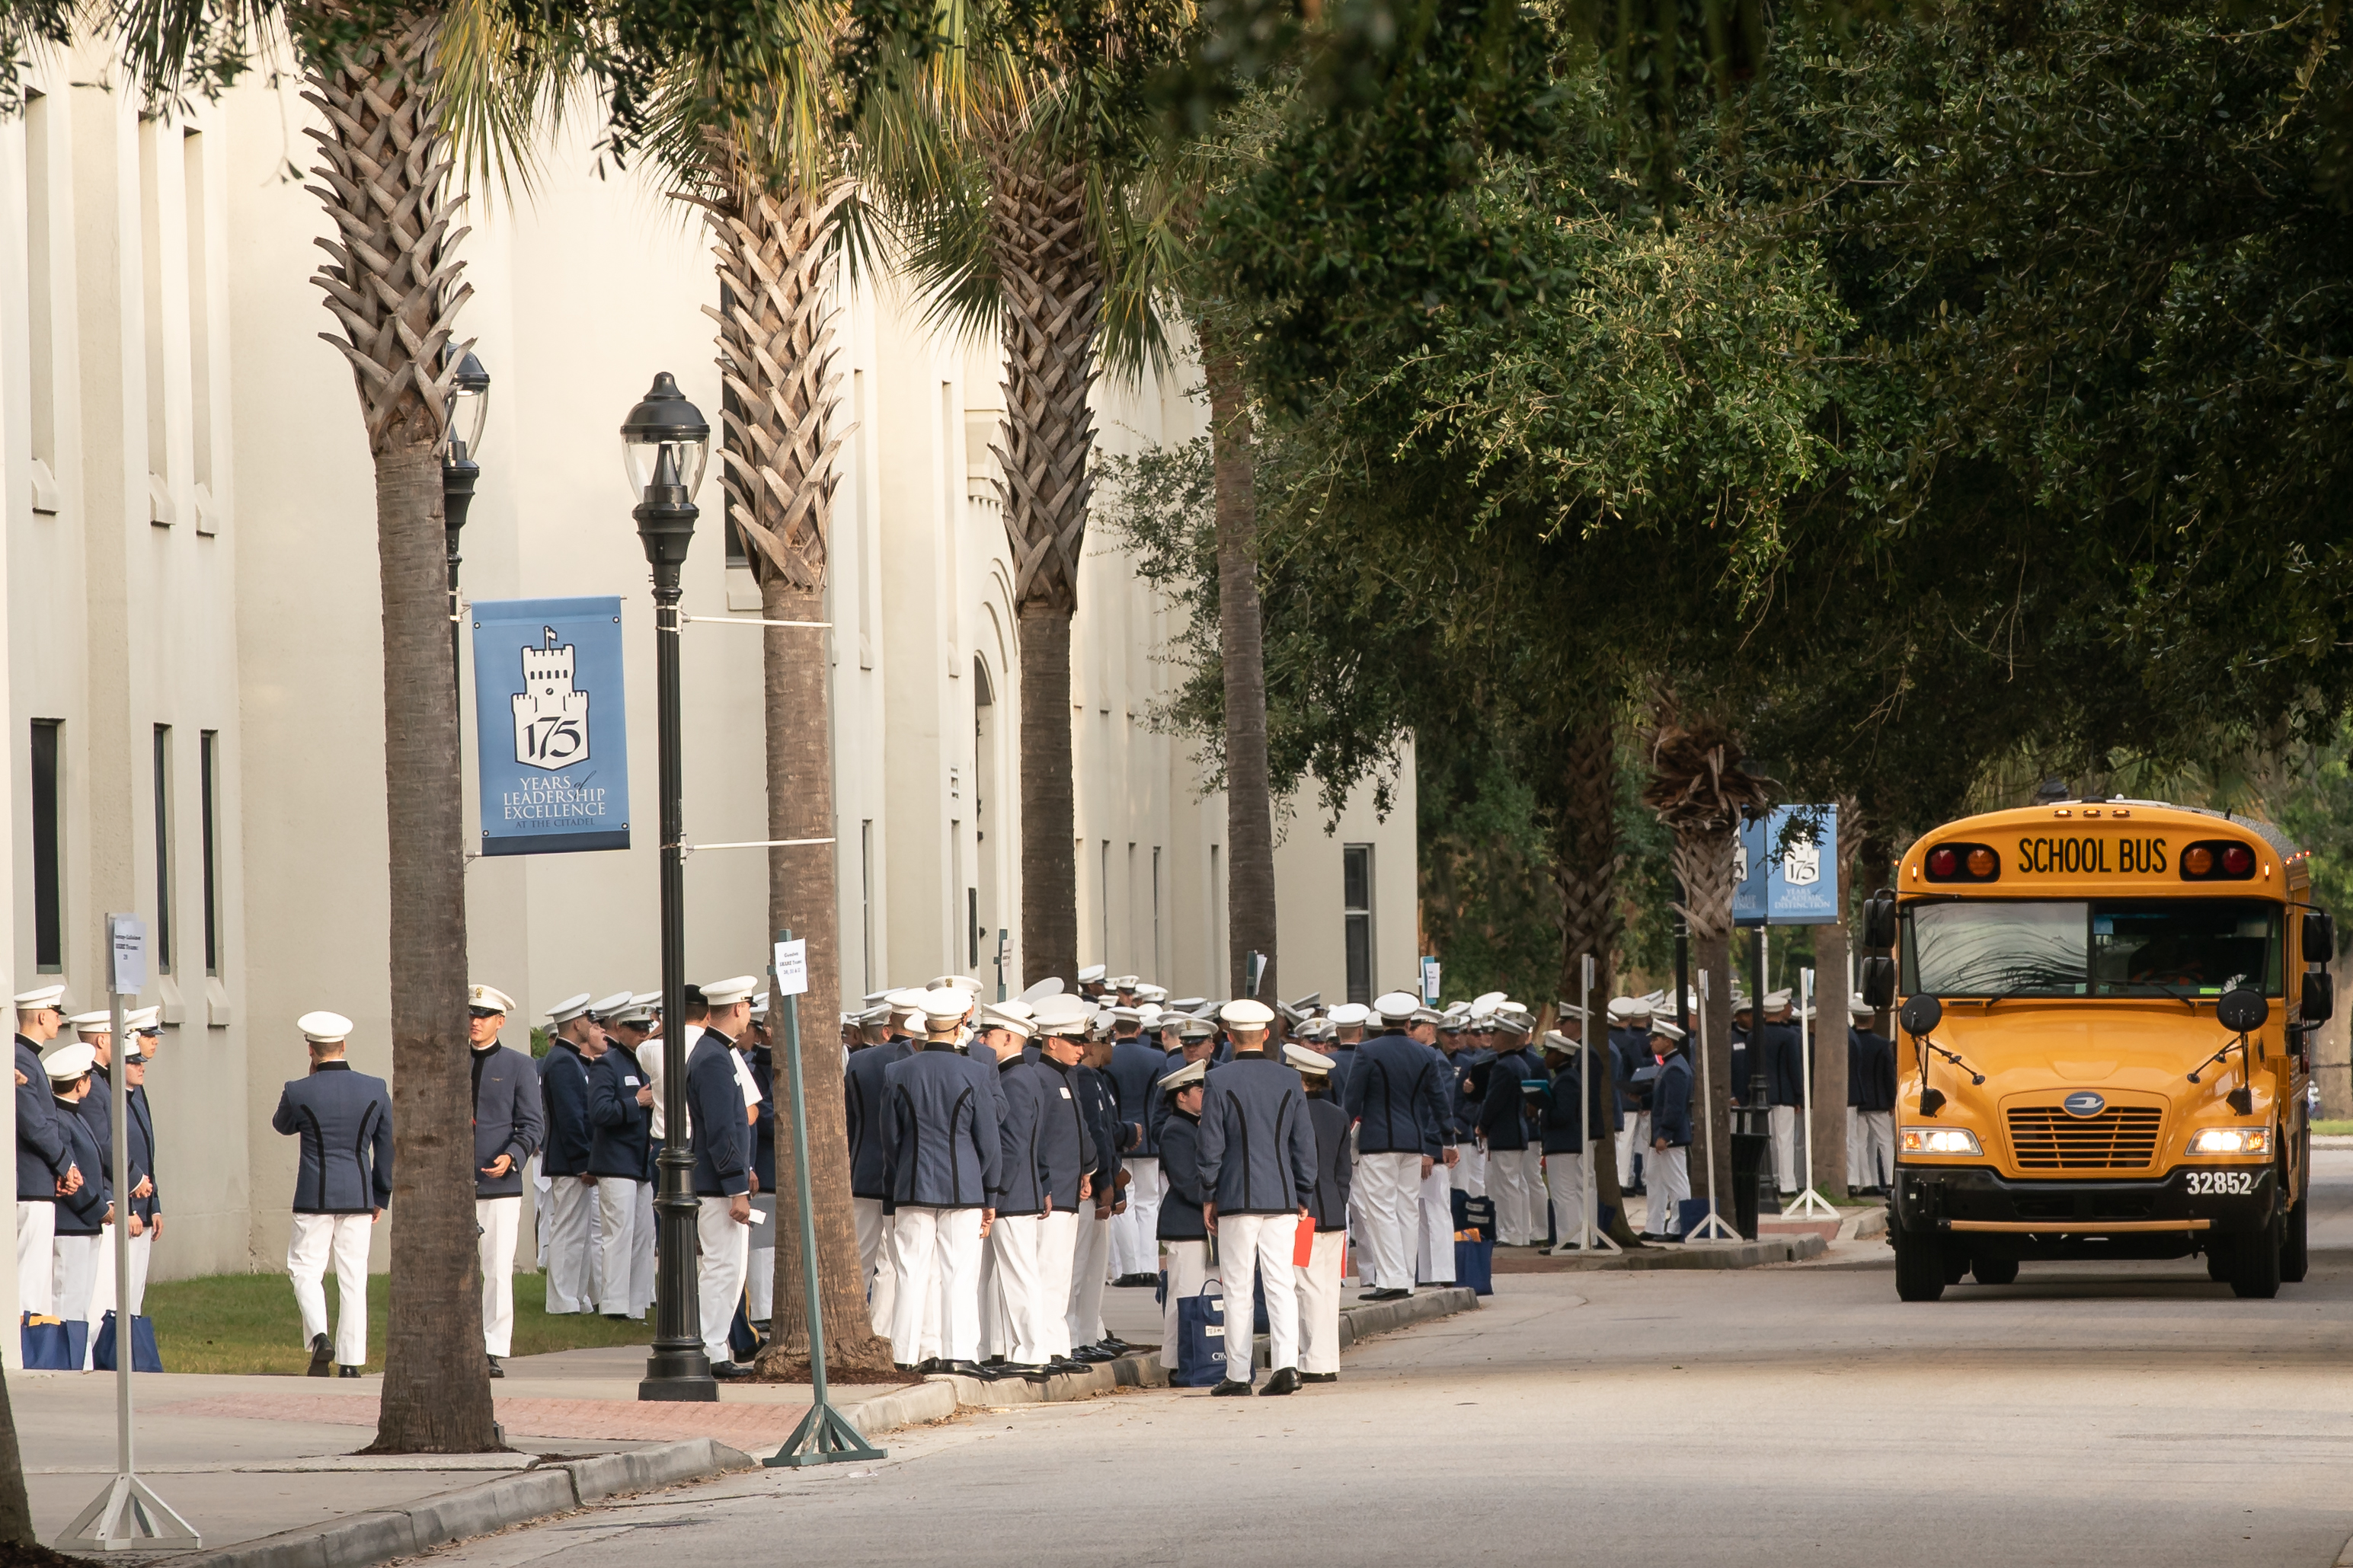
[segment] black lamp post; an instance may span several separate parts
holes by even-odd
[[[658,1245],[656,1335],[639,1393],[640,1400],[716,1401],[716,1385],[702,1346],[696,1260],[698,1205],[690,1186],[692,1162],[686,1100],[688,1042],[684,1024],[681,762],[680,693],[681,575],[699,512],[693,501],[708,454],[710,427],[699,410],[684,398],[670,373],[660,373],[621,427],[628,474],[640,500],[633,514],[652,572],[657,643],[658,729],[660,852],[659,891],[666,1142],[658,1161],[657,1226]]]
[[[445,507],[445,543],[451,608],[450,626],[453,679],[462,689],[459,658],[461,619],[458,613],[460,558],[459,543],[480,471],[475,458],[482,440],[491,378],[477,357],[470,351],[464,354],[445,401],[445,442],[442,459]]]

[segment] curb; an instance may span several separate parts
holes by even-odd
[[[406,1507],[366,1511],[319,1529],[283,1533],[216,1551],[184,1554],[164,1560],[172,1568],[362,1568],[459,1539],[484,1534],[612,1497],[757,1467],[750,1457],[707,1437],[683,1440],[642,1449],[555,1464],[431,1497]]]
[[[1368,1337],[1461,1311],[1478,1310],[1480,1303],[1476,1291],[1464,1287],[1439,1287],[1397,1301],[1361,1303],[1341,1309],[1340,1342],[1344,1350]]]
[[[1744,1242],[1736,1245],[1694,1247],[1647,1247],[1643,1250],[1619,1255],[1551,1259],[1563,1267],[1558,1271],[1647,1271],[1669,1269],[1731,1269],[1803,1260],[1824,1254],[1829,1245],[1820,1235],[1810,1233],[1786,1238]]]

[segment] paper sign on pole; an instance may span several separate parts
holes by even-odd
[[[1427,1005],[1434,1005],[1440,993],[1440,960],[1434,956],[1424,956],[1421,961],[1421,987],[1423,1003]]]
[[[111,990],[118,994],[135,995],[144,988],[146,978],[145,931],[143,921],[136,914],[111,914],[107,917],[110,934]]]
[[[795,995],[807,994],[809,988],[805,938],[776,942],[774,950],[775,994],[778,995]]]

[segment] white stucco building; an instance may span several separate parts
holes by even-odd
[[[1,779],[10,992],[61,976],[77,1008],[102,1005],[101,917],[132,910],[150,921],[165,1043],[151,1078],[169,1225],[156,1278],[279,1267],[294,1150],[267,1125],[282,1080],[301,1069],[295,1016],[328,1006],[356,1019],[355,1063],[388,1070],[382,678],[372,475],[349,369],[317,335],[332,325],[310,282],[323,215],[302,186],[309,111],[290,86],[255,82],[176,120],[142,120],[97,58],[37,71],[26,115],[0,124],[0,494],[5,497],[7,770]],[[993,983],[999,928],[1018,982],[1018,673],[1007,554],[987,450],[1002,402],[997,346],[943,337],[886,278],[839,292],[848,454],[832,546],[830,659],[844,989],[855,993],[961,970]],[[554,151],[529,193],[477,195],[462,251],[475,294],[459,324],[494,378],[481,482],[462,542],[468,599],[618,593],[625,601],[632,795],[644,820],[627,851],[473,860],[467,874],[472,970],[537,1013],[564,995],[657,984],[651,598],[618,453],[618,421],[662,369],[716,422],[720,398],[705,305],[717,289],[700,227],[648,177],[597,174],[586,138]],[[1072,647],[1082,959],[1157,978],[1180,994],[1224,992],[1223,800],[1200,795],[1190,745],[1150,728],[1167,685],[1168,610],[1100,535],[1088,542]],[[1347,993],[1350,928],[1372,961],[1356,984],[1409,982],[1417,934],[1410,759],[1387,822],[1358,803],[1328,837],[1311,804],[1288,817],[1278,853],[1284,992]],[[765,837],[758,634],[697,624],[684,638],[689,839]],[[758,970],[765,946],[765,857],[751,851],[699,854],[689,861],[688,971],[696,978]],[[1098,390],[1100,439],[1115,450],[1198,434],[1207,408],[1183,376]],[[710,482],[686,583],[690,615],[757,614],[748,571],[726,562],[719,487]]]

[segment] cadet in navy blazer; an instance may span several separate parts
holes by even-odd
[[[79,1116],[75,1100],[54,1099],[56,1113],[73,1163],[98,1175],[89,1176],[75,1194],[57,1197],[56,1236],[60,1237],[95,1237],[100,1235],[112,1204],[111,1178],[87,1122]],[[60,1310],[69,1304],[59,1302]]]
[[[1450,1123],[1443,1060],[1437,1052],[1400,1030],[1366,1040],[1357,1047],[1345,1091],[1345,1109],[1358,1124],[1358,1153],[1407,1152],[1434,1156],[1440,1144],[1455,1141],[1443,1135]]]
[[[589,1111],[590,1066],[575,1042],[558,1036],[536,1066],[544,1125],[541,1173],[550,1177],[577,1176],[588,1173],[595,1127]]]
[[[1167,1185],[1157,1222],[1157,1238],[1163,1241],[1204,1241],[1208,1235],[1202,1206],[1209,1200],[1201,1184],[1198,1163],[1199,1117],[1174,1108],[1163,1123],[1160,1160]]]
[[[885,1076],[891,1067],[911,1056],[913,1047],[907,1039],[898,1037],[852,1052],[844,1069],[844,1090],[852,1196],[878,1201],[888,1196],[888,1170],[885,1131]]]
[[[638,1181],[653,1180],[650,1144],[650,1108],[638,1102],[639,1066],[627,1049],[610,1048],[587,1068],[589,1116],[594,1132],[585,1169],[588,1174]]]
[[[1137,1035],[1115,1039],[1105,1074],[1116,1090],[1120,1134],[1117,1152],[1141,1158],[1157,1158],[1159,1152],[1152,1113],[1158,1097],[1157,1079],[1174,1068],[1166,1064],[1166,1054]]]
[[[1208,1075],[1200,1122],[1199,1180],[1217,1215],[1294,1214],[1305,1209],[1317,1180],[1315,1137],[1299,1073],[1261,1050],[1238,1051],[1233,1060],[1212,1068]]]
[[[1660,1064],[1660,1074],[1653,1086],[1651,1130],[1654,1145],[1670,1148],[1688,1147],[1692,1142],[1690,1102],[1692,1078],[1690,1064],[1680,1047]]]
[[[1082,1189],[1100,1160],[1080,1093],[1068,1069],[1042,1058],[1007,1069],[1000,1079],[1008,1101],[994,1205],[999,1214],[1017,1215],[1047,1212],[1050,1200],[1054,1212],[1076,1212]]]
[[[1487,1067],[1485,1096],[1476,1117],[1476,1128],[1491,1151],[1524,1151],[1529,1144],[1523,1082],[1546,1076],[1524,1047],[1497,1054]]]
[[[16,1037],[15,1066],[19,1080],[16,1087],[17,1180],[16,1199],[21,1203],[52,1202],[75,1166],[58,1116],[37,1044],[20,1033]],[[82,1173],[85,1183],[95,1178],[97,1173]]]
[[[885,1072],[884,1150],[889,1194],[893,1205],[955,1209],[992,1208],[991,1194],[1000,1185],[1004,1141],[997,1122],[997,1098],[987,1080],[992,1068],[956,1051],[952,1042],[939,1040],[890,1066]]]
[[[359,1214],[388,1208],[391,1195],[394,1147],[391,1099],[385,1080],[353,1070],[342,1058],[316,1062],[308,1077],[285,1083],[271,1122],[276,1132],[301,1138],[299,1163],[291,1207],[297,1214]]]
[[[724,1035],[705,1027],[689,1058],[687,1093],[692,1140],[692,1190],[698,1197],[747,1195],[751,1178],[750,1126],[745,1118],[746,1106],[732,1059],[734,1047]]]
[[[546,1129],[536,1065],[529,1056],[499,1044],[494,1037],[487,1047],[474,1048],[474,1157],[478,1198],[520,1197],[522,1188],[522,1164],[542,1147]],[[510,1163],[496,1174],[490,1172],[502,1154]]]

